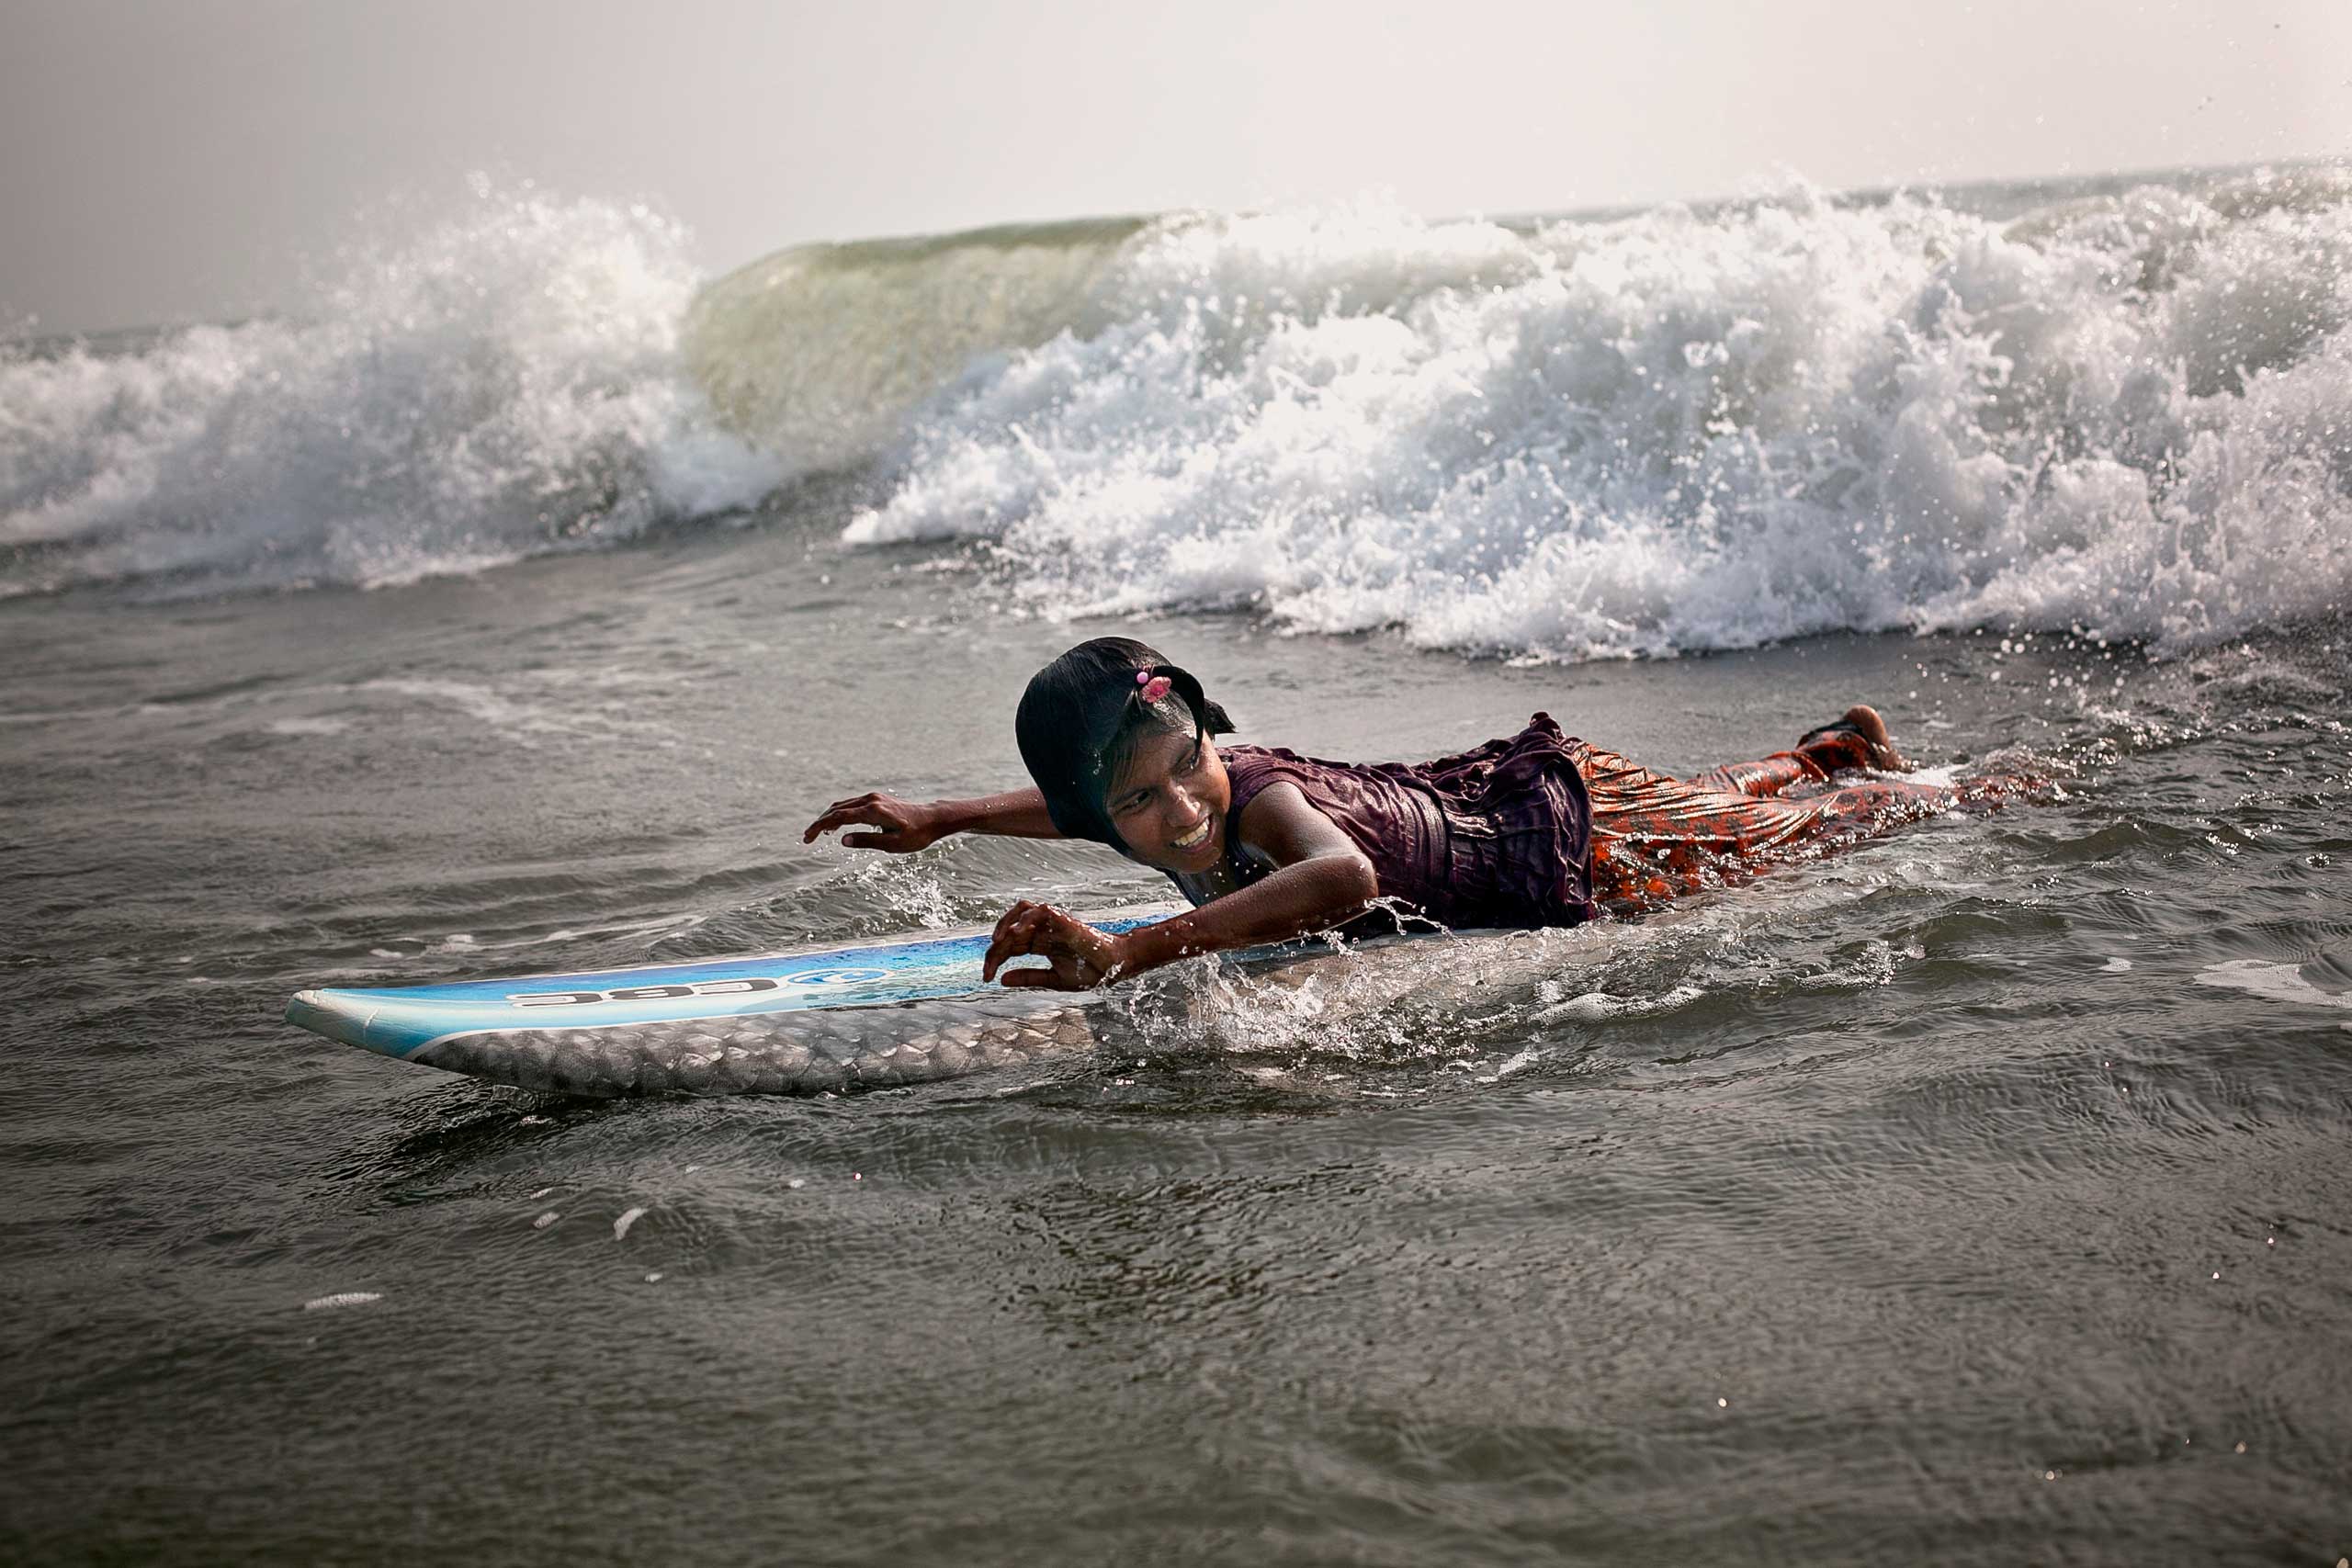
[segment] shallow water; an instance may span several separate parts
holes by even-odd
[[[793,251],[706,285],[658,216],[599,200],[504,196],[355,265],[307,316],[0,350],[0,994],[14,1026],[0,1142],[0,1560],[967,1562],[2323,1563],[2352,1554],[2352,177],[2314,166],[1849,199],[1796,189],[1724,207],[1516,224],[1432,223],[1382,209],[1160,219]],[[972,839],[894,861],[797,839],[842,794],[971,795],[1020,782],[1010,716],[1027,673],[1080,635],[1146,637],[1199,673],[1254,740],[1332,757],[1419,760],[1515,731],[1531,714],[1677,772],[1763,754],[1861,699],[1928,765],[2009,761],[2054,781],[2046,800],[1937,822],[1633,923],[1431,945],[1417,975],[1335,954],[1298,986],[1189,964],[1101,998],[1113,1047],[924,1088],[808,1100],[560,1101],[386,1061],[284,1026],[290,992],[758,951],[985,920],[1022,896],[1100,909],[1167,890],[1100,850]]]
[[[2019,743],[2061,775],[2062,800],[1928,826],[1652,919],[1520,939],[1509,982],[1466,997],[1280,998],[1193,967],[1148,983],[1132,1054],[837,1100],[542,1101],[336,1047],[277,1022],[287,993],[318,980],[389,982],[733,951],[980,918],[1038,892],[1095,906],[1156,892],[1130,867],[1074,847],[956,840],[905,862],[797,843],[812,811],[851,788],[977,793],[1012,778],[1011,698],[1070,629],[1003,615],[921,550],[846,550],[825,527],[774,524],[404,588],[135,606],[97,595],[17,601],[5,613],[7,1003],[19,1026],[5,1123],[6,1536],[18,1556],[934,1561],[1271,1561],[2321,1562],[2348,1550],[2352,949],[2340,627],[2164,660],[2047,637],[1843,637],[1668,662],[1514,668],[1363,638],[1281,638],[1232,616],[1121,623],[1203,671],[1253,738],[1336,755],[1419,756],[1513,728],[1538,705],[1641,758],[1680,768],[1766,750],[1857,696],[1879,699],[1923,761],[1954,761]]]

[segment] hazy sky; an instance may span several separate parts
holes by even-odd
[[[1094,4],[802,5],[644,0],[0,0],[0,325],[33,313],[52,331],[228,315],[292,301],[306,257],[328,254],[366,207],[458,201],[473,169],[580,195],[650,198],[693,228],[703,262],[722,269],[796,241],[950,229],[1017,219],[1341,199],[1380,190],[1429,215],[1523,212],[1724,193],[1791,171],[1830,187],[2352,154],[2352,4],[2345,0],[1615,0],[1611,4]]]

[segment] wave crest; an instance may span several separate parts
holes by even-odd
[[[163,578],[192,587],[393,582],[481,567],[582,540],[630,536],[652,523],[749,504],[777,480],[782,466],[720,427],[675,361],[678,323],[697,284],[678,230],[642,208],[478,189],[469,212],[386,253],[356,257],[304,319],[172,330],[105,349],[76,343],[0,352],[0,593],[51,590],[85,582]]]
[[[640,208],[480,189],[464,216],[351,263],[304,317],[152,333],[118,344],[0,347],[0,594],[123,580],[195,588],[395,582],[601,542],[752,505],[790,474],[851,468],[875,501],[847,525],[851,543],[969,539],[1027,608],[1052,615],[1243,607],[1299,632],[1395,627],[1419,645],[1558,660],[1734,647],[1821,631],[2008,623],[2188,643],[2344,608],[2352,575],[2352,176],[2314,167],[2045,190],[1993,186],[1951,197],[1829,197],[1802,186],[1739,204],[1545,222],[1426,221],[1381,204],[1238,216],[1192,213],[791,249],[702,287],[677,229]]]
[[[2352,571],[2352,179],[2324,169],[2120,190],[2005,219],[1922,197],[1836,201],[1804,189],[1709,213],[1668,208],[1608,222],[1430,224],[1384,208],[1164,222],[1129,239],[1091,293],[1099,325],[979,358],[906,421],[888,498],[851,523],[850,541],[986,537],[1031,606],[1061,615],[1251,605],[1289,629],[1338,632],[1395,626],[1423,645],[1565,659],[1730,647],[1809,633],[2005,621],[2193,641],[2341,606]]]

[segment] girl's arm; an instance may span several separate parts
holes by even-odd
[[[973,799],[914,803],[876,792],[835,802],[803,831],[804,844],[832,829],[858,826],[876,830],[843,833],[840,841],[846,847],[876,849],[890,852],[912,852],[949,834],[961,831],[1044,839],[1059,839],[1040,792],[1034,787]]]
[[[1193,954],[1261,945],[1336,928],[1363,912],[1378,896],[1378,880],[1370,861],[1329,818],[1311,806],[1295,784],[1275,783],[1254,797],[1230,829],[1274,860],[1278,869],[1257,882],[1187,912],[1123,935],[1120,975],[1135,974]]]
[[[934,802],[933,808],[946,814],[951,824],[944,832],[965,831],[1004,836],[1055,840],[1063,836],[1054,825],[1040,790],[1033,786],[969,800]]]
[[[1379,894],[1373,864],[1332,821],[1307,803],[1295,785],[1282,782],[1261,792],[1229,829],[1276,861],[1278,869],[1260,881],[1181,915],[1113,937],[1046,904],[1017,903],[1000,921],[983,963],[983,980],[993,978],[1001,964],[1022,953],[1041,953],[1050,960],[1050,968],[1008,970],[1002,982],[1009,987],[1090,987],[1192,955],[1274,942],[1338,927],[1370,906]]]
[[[1354,866],[1337,857],[1303,861],[1281,868],[1256,884],[1183,914],[1120,935],[1112,977],[1125,977],[1192,955],[1273,943],[1337,928],[1364,910],[1378,894],[1367,862]]]

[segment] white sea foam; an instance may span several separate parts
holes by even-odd
[[[2002,223],[1924,198],[1838,202],[1805,190],[1704,216],[1671,207],[1611,223],[1556,223],[1528,233],[1369,209],[1164,223],[1131,240],[1109,288],[1130,306],[1111,326],[979,359],[914,416],[896,457],[896,490],[847,529],[852,542],[985,536],[1033,608],[1067,615],[1188,605],[1257,607],[1288,628],[1340,632],[1394,625],[1419,644],[1570,658],[1725,647],[1826,630],[2010,622],[2190,642],[2344,605],[2352,581],[2352,179],[2309,170],[2102,196]]]
[[[375,1303],[382,1299],[382,1292],[345,1292],[323,1295],[302,1303],[303,1311],[323,1311],[339,1310]]]
[[[1656,996],[1626,996],[1600,991],[1579,994],[1545,1008],[1533,1015],[1540,1021],[1600,1021],[1619,1018],[1648,1018],[1677,1010],[1705,995],[1702,987],[1678,985]]]
[[[698,282],[676,228],[642,209],[483,189],[469,210],[400,246],[359,257],[302,317],[168,332],[132,350],[0,351],[0,595],[93,581],[164,578],[213,586],[396,582],[478,568],[584,540],[627,536],[662,519],[695,516],[755,502],[782,472],[779,463],[719,429],[676,364],[677,326]]]
[[[468,215],[357,260],[301,319],[192,328],[128,347],[0,351],[0,593],[157,577],[202,587],[394,582],[630,536],[650,525],[745,507],[790,473],[865,464],[882,498],[847,526],[851,543],[969,539],[1023,606],[1056,617],[1195,606],[1250,609],[1300,632],[1397,627],[1415,643],[1546,660],[1724,648],[1826,630],[2021,624],[2189,644],[2346,607],[2352,587],[2352,175],[2310,168],[2113,185],[2055,201],[2019,191],[1850,200],[1800,188],[1719,209],[1540,223],[1431,222],[1385,206],[1098,223],[788,251],[701,288],[675,228],[638,208],[484,191]]]
[[[2246,959],[2226,961],[2200,971],[2196,976],[2197,983],[2210,987],[2239,990],[2272,1000],[2320,1008],[2352,1009],[2352,994],[2324,991],[2304,976],[2297,964]]]

